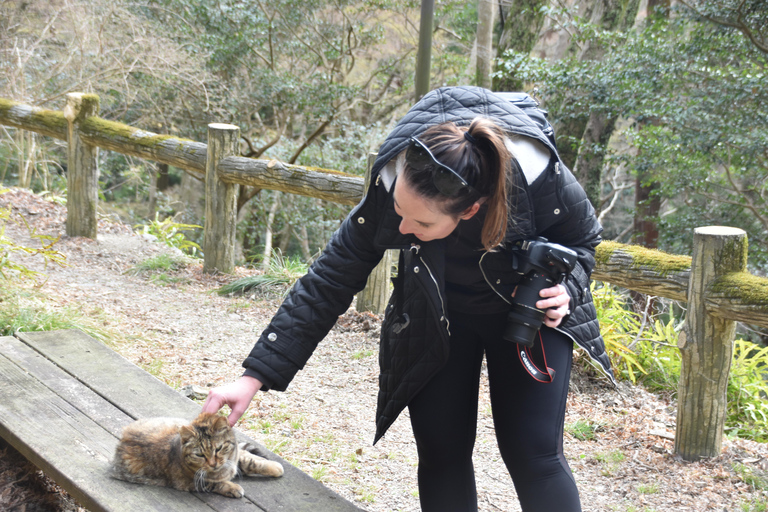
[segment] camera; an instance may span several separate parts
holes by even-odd
[[[545,238],[520,241],[512,249],[513,267],[523,275],[511,299],[512,308],[508,314],[503,339],[526,346],[533,346],[535,335],[544,321],[545,311],[539,309],[534,306],[541,298],[539,294],[542,289],[551,287],[562,282],[575,266],[577,259],[577,252],[558,244],[548,242]]]

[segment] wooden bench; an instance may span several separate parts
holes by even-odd
[[[214,494],[180,492],[169,488],[131,484],[110,478],[107,469],[123,427],[139,417],[169,416],[192,419],[200,412],[200,406],[170,388],[99,342],[78,330],[31,333],[19,333],[14,337],[0,337],[0,436],[65,489],[82,505],[91,511],[221,511],[348,512],[362,510],[272,453],[269,457],[283,463],[285,475],[278,479],[244,477],[238,480],[245,490],[244,499],[233,499]],[[239,432],[241,440],[251,440]]]

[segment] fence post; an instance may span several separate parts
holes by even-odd
[[[712,281],[726,274],[745,271],[747,259],[747,234],[741,229],[716,226],[695,228],[691,272],[688,291],[688,313],[685,327],[678,340],[678,346],[681,352],[681,372],[679,384],[675,452],[685,460],[695,461],[705,457],[714,457],[720,454],[727,408],[726,395],[733,349],[736,321],[715,317],[707,312],[707,301]]]
[[[377,314],[381,314],[385,312],[390,294],[390,280],[392,260],[392,250],[386,250],[381,261],[369,276],[366,286],[357,296],[355,305],[358,312],[365,311],[369,311]],[[377,155],[376,153],[370,153],[368,160],[368,167],[366,172],[363,191],[366,195],[370,183],[371,171],[372,167]]]
[[[97,239],[97,223],[98,185],[99,172],[98,165],[98,148],[84,143],[80,138],[79,129],[80,124],[87,119],[98,114],[99,110],[99,98],[96,94],[68,93],[66,97],[66,104],[63,114],[68,123],[67,140],[68,145],[67,156],[67,206],[66,235],[71,236],[81,236],[93,239]]]
[[[225,183],[218,179],[217,168],[220,161],[229,156],[237,156],[239,152],[239,142],[240,132],[237,126],[226,124],[213,123],[208,125],[208,138],[205,183],[205,198],[204,255],[203,271],[209,273],[214,272],[231,273],[234,269],[234,265],[238,185]]]

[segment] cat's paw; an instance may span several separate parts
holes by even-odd
[[[267,475],[273,477],[281,477],[284,473],[284,469],[282,465],[277,462],[271,461],[267,463],[268,469]]]
[[[219,482],[215,491],[215,492],[231,498],[242,498],[244,495],[244,489],[239,485],[232,482]]]

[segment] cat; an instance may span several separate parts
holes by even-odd
[[[224,416],[208,413],[202,413],[190,423],[184,420],[171,418],[154,418],[137,420],[125,427],[110,468],[112,477],[129,482],[170,487],[184,491],[214,492],[233,498],[242,498],[245,492],[241,486],[231,481],[237,474],[281,477],[284,471],[280,463],[268,460],[251,452],[256,450],[256,446],[246,443],[238,444],[233,431]]]

